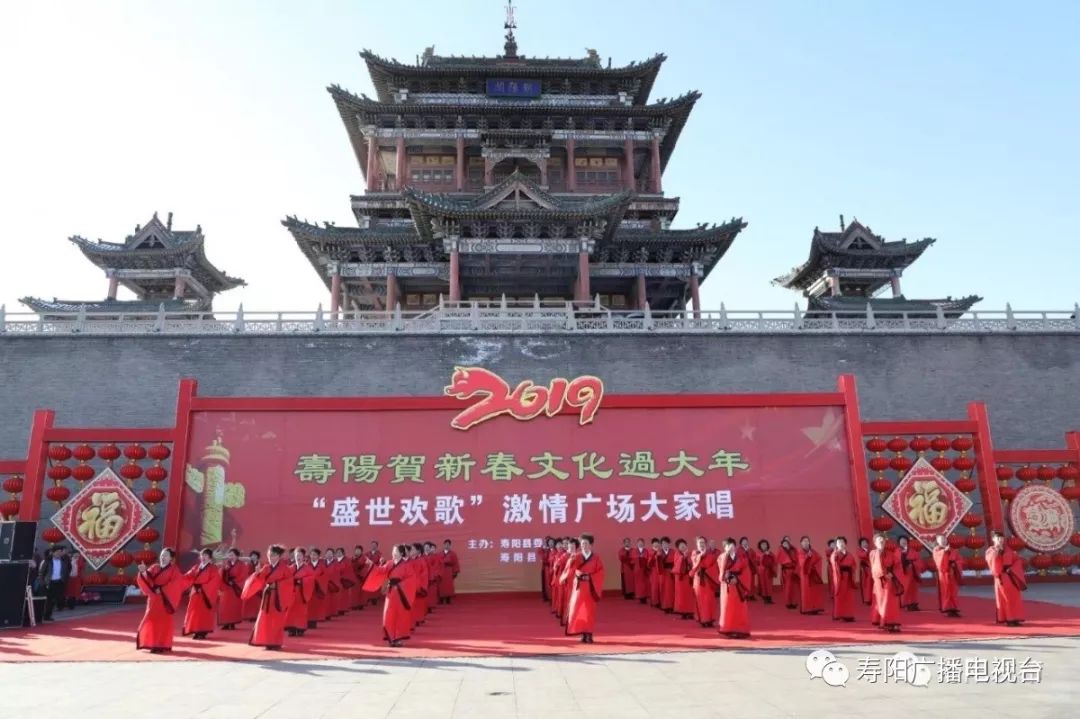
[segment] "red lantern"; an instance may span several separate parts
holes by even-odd
[[[1037,476],[1039,480],[1045,481],[1049,481],[1055,478],[1057,473],[1053,467],[1042,465],[1037,470]]]
[[[132,460],[143,460],[147,455],[147,450],[139,444],[133,444],[127,446],[124,450],[124,456]]]
[[[1016,477],[1023,482],[1029,482],[1035,479],[1038,475],[1037,471],[1033,468],[1029,466],[1025,466],[1016,471]]]
[[[50,479],[57,481],[62,481],[70,477],[72,472],[71,468],[64,465],[56,465],[49,467],[47,474]]]
[[[11,499],[0,503],[0,514],[6,519],[18,515],[21,505],[18,499]]]
[[[168,458],[171,453],[170,449],[165,445],[159,443],[148,450],[149,457],[156,461],[162,461]]]
[[[145,564],[149,565],[155,563],[158,558],[158,554],[151,550],[140,550],[135,552],[133,556],[136,564]]]
[[[121,455],[120,449],[113,443],[109,443],[99,448],[97,453],[100,458],[110,463],[120,457]]]
[[[961,492],[970,493],[976,489],[976,482],[967,476],[956,481],[955,485]]]
[[[1074,485],[1070,485],[1061,489],[1060,492],[1067,500],[1076,500],[1080,499],[1080,487]]]
[[[896,437],[888,441],[887,446],[888,450],[894,452],[901,452],[908,448],[908,444],[903,438]]]
[[[879,478],[872,481],[870,485],[872,490],[879,493],[883,493],[887,492],[893,487],[889,480],[883,478]]]
[[[1052,566],[1053,561],[1050,555],[1041,553],[1036,555],[1031,559],[1031,564],[1037,569],[1044,571]]]
[[[898,545],[896,541],[891,538],[887,538],[885,544],[885,548],[890,551],[898,549]]]
[[[152,482],[163,482],[167,477],[167,472],[165,468],[159,465],[150,466],[145,472],[146,479]]]
[[[966,542],[964,537],[957,535],[953,534],[948,537],[948,543],[951,548],[955,549],[959,549],[965,546]]]
[[[1005,540],[1006,545],[1015,551],[1020,551],[1025,549],[1026,545],[1024,541],[1020,538],[1016,536],[1011,536]]]
[[[164,491],[155,487],[145,489],[142,495],[145,501],[150,504],[157,504],[164,500],[166,496]]]
[[[82,444],[73,450],[73,457],[80,462],[85,462],[93,459],[95,455],[94,449],[90,446],[86,444]]]
[[[910,469],[913,464],[912,460],[905,456],[901,455],[895,457],[890,460],[890,467],[895,470],[901,473]]]
[[[975,513],[969,513],[962,516],[961,522],[966,528],[972,529],[978,526],[982,523],[982,515]]]
[[[952,464],[955,469],[959,471],[969,471],[975,467],[975,461],[969,457],[959,457],[954,460]]]
[[[948,450],[950,446],[949,442],[946,438],[938,436],[931,441],[931,448],[937,452],[944,452]]]
[[[1017,489],[1010,487],[1006,486],[999,489],[999,494],[1002,499],[1006,501],[1011,501],[1016,495],[1018,491]]]
[[[129,566],[133,561],[132,553],[122,550],[112,556],[109,561],[111,565],[119,569]]]
[[[889,466],[889,460],[884,457],[874,457],[869,460],[868,465],[871,470],[879,472],[886,470]]]
[[[18,494],[22,492],[24,484],[22,477],[18,476],[10,476],[3,481],[2,487],[4,491],[13,494]]]
[[[957,437],[952,441],[951,445],[954,450],[958,452],[965,452],[971,450],[973,446],[973,440],[969,437]]]
[[[1070,543],[1075,547],[1080,548],[1080,532],[1075,532],[1077,533],[1072,534],[1070,538]]]
[[[1014,476],[1014,472],[1012,468],[1007,465],[998,465],[995,470],[998,480],[1003,481],[1007,481]]]
[[[910,447],[914,452],[922,453],[930,449],[931,445],[930,441],[923,437],[916,437],[909,442]]]
[[[71,493],[69,489],[61,485],[48,488],[45,493],[46,497],[51,501],[60,503],[64,501],[69,497]]]
[[[142,476],[143,472],[142,468],[133,462],[121,466],[120,475],[126,479],[131,480],[135,480]]]
[[[62,531],[55,527],[50,527],[41,532],[42,539],[51,544],[56,544],[64,539],[64,535]]]
[[[983,570],[987,569],[987,562],[983,556],[976,556],[966,560],[966,564],[971,568],[977,570]]]
[[[136,539],[140,542],[146,544],[154,543],[160,536],[158,531],[151,527],[145,527],[136,533]]]
[[[95,476],[95,469],[89,465],[83,464],[77,466],[72,469],[72,477],[78,481],[83,482],[90,480]]]
[[[985,546],[985,538],[977,534],[973,534],[965,539],[965,545],[972,550],[977,550]]]
[[[1067,481],[1080,479],[1080,469],[1073,465],[1065,465],[1058,468],[1057,475],[1062,480]]]
[[[1072,559],[1067,553],[1060,552],[1052,556],[1055,565],[1061,568],[1065,568],[1071,565]]]
[[[54,461],[61,462],[71,459],[72,451],[64,445],[51,445],[48,449],[48,458]]]
[[[952,468],[952,462],[947,457],[939,456],[931,459],[930,463],[936,470],[943,473],[946,472]]]
[[[882,515],[873,520],[874,529],[880,532],[886,532],[891,530],[895,525],[894,520],[890,517]]]

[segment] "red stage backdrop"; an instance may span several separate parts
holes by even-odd
[[[856,535],[856,512],[843,412],[840,406],[708,407],[695,406],[611,407],[601,400],[597,406],[567,406],[522,422],[510,416],[486,417],[464,431],[451,425],[463,407],[441,409],[196,411],[193,415],[185,481],[181,549],[208,546],[264,550],[268,544],[347,547],[378,540],[385,554],[392,543],[452,540],[463,565],[459,585],[463,591],[516,591],[538,589],[538,553],[543,537],[595,533],[600,554],[609,566],[609,589],[618,585],[616,552],[623,537],[667,536],[692,540],[694,536],[768,538],[775,550],[782,534],[809,535],[822,550],[828,535]],[[669,398],[657,405],[678,405],[678,398]]]

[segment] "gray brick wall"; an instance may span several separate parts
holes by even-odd
[[[1080,428],[1080,339],[1075,335],[862,335],[809,336],[783,335],[538,336],[218,337],[0,337],[0,457],[23,457],[34,408],[56,409],[58,426],[172,426],[178,379],[187,376],[198,378],[201,395],[279,396],[439,395],[455,364],[483,365],[512,380],[593,373],[602,377],[611,393],[833,391],[837,374],[854,373],[858,378],[863,416],[867,419],[963,419],[968,400],[987,401],[995,443],[999,447],[1061,447],[1065,430]]]

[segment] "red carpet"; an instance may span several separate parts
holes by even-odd
[[[370,607],[336,619],[301,638],[286,638],[285,650],[273,653],[246,645],[250,624],[233,631],[217,631],[204,641],[178,637],[172,655],[154,655],[134,649],[134,635],[142,607],[130,607],[86,617],[55,622],[34,630],[0,631],[0,661],[99,661],[246,660],[537,655],[576,653],[627,653],[657,651],[838,645],[877,642],[928,642],[1034,636],[1080,636],[1080,609],[1033,601],[1025,602],[1028,620],[1020,629],[995,625],[992,601],[967,597],[962,599],[964,618],[949,620],[935,611],[903,612],[903,633],[892,636],[870,626],[866,609],[855,624],[838,623],[825,616],[805,617],[777,606],[751,605],[752,639],[734,642],[696,624],[612,595],[602,601],[595,645],[585,645],[565,635],[539,597],[459,596],[454,605],[438,607],[403,649],[390,649],[381,640],[381,608]],[[936,598],[929,592],[923,594],[923,607],[932,607]]]

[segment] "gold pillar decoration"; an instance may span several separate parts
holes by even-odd
[[[204,547],[218,545],[223,541],[223,527],[224,509],[244,507],[245,493],[243,484],[227,481],[227,472],[230,461],[230,451],[223,446],[220,434],[204,451],[200,464],[203,470],[187,465],[185,481],[189,489],[203,495],[202,518],[200,540],[200,546]]]

